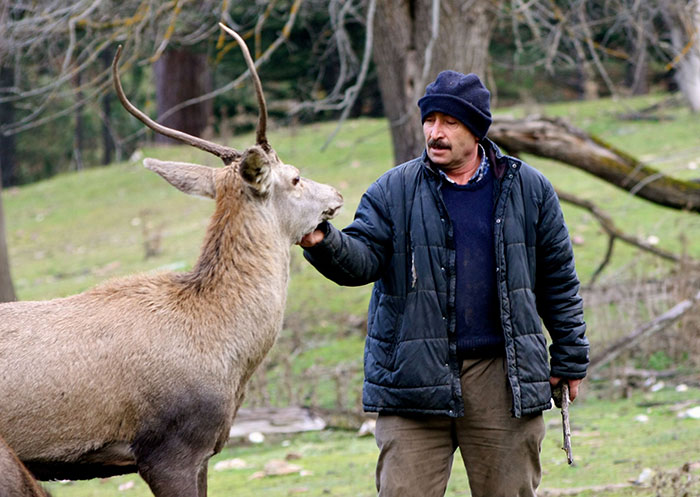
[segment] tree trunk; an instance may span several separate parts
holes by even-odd
[[[111,111],[112,91],[106,91],[101,98],[102,114],[102,161],[102,165],[108,165],[113,161],[114,157],[115,146],[111,130]],[[113,56],[112,50],[107,49],[100,53],[100,58],[105,69],[110,67]]]
[[[210,91],[210,75],[205,54],[191,52],[184,49],[170,49],[165,51],[154,65],[154,70],[156,81],[157,110],[159,116],[178,104],[192,98],[198,97]],[[210,99],[205,102],[185,107],[162,120],[164,125],[198,137],[204,130],[212,113],[212,104]],[[180,143],[157,133],[155,140],[164,143]]]
[[[488,58],[488,49],[492,30],[496,20],[496,13],[501,1],[471,0],[378,0],[373,33],[374,39],[373,54],[386,115],[390,124],[395,163],[399,164],[419,155],[424,147],[417,101],[424,93],[425,87],[442,70],[451,69],[465,73],[474,72],[485,80]],[[439,6],[437,20],[433,9],[435,1]],[[439,23],[434,31],[433,24],[436,19]]]
[[[625,66],[625,85],[629,90],[632,95],[646,95],[649,91],[649,86],[647,77],[649,70],[649,58],[647,48],[647,33],[651,31],[652,27],[648,21],[644,18],[644,13],[641,8],[636,17],[634,25],[637,28],[629,30],[626,42],[628,47],[628,51],[631,55]]]
[[[677,54],[675,69],[675,78],[679,88],[688,102],[690,109],[694,112],[700,112],[700,0],[692,0],[685,8],[678,8],[669,18],[668,23],[673,47]]]
[[[84,146],[84,106],[82,102],[84,94],[81,88],[82,80],[80,72],[76,72],[73,82],[75,88],[74,97],[78,104],[75,109],[74,137],[73,144],[75,169],[79,171],[84,168],[83,154]]]
[[[16,301],[16,296],[11,276],[6,240],[6,235],[2,199],[2,185],[10,186],[16,184],[16,144],[14,135],[4,135],[0,132],[0,259],[0,302]],[[0,65],[0,87],[9,88],[14,86],[14,70],[9,66]],[[10,123],[14,121],[14,104],[10,102],[2,102],[0,106],[0,123]]]
[[[13,285],[11,275],[6,240],[6,235],[2,201],[2,188],[0,184],[0,302],[7,302],[16,300],[16,296]]]
[[[487,136],[511,154],[527,153],[563,162],[583,170],[626,191],[657,204],[681,210],[687,210],[700,213],[700,183],[672,178],[620,151],[596,137],[590,135],[561,120],[534,117],[526,119],[517,119],[501,117],[495,119]]]
[[[14,135],[4,135],[0,132],[0,159],[1,181],[6,186],[11,186],[15,185],[17,181],[16,170],[16,143]],[[0,87],[9,88],[14,86],[14,70],[9,66],[4,66],[0,65]],[[13,102],[0,102],[0,123],[10,123],[14,122],[14,106]]]
[[[586,101],[592,101],[599,98],[598,86],[596,82],[595,73],[593,65],[586,55],[584,47],[579,38],[573,38],[574,49],[575,47],[577,82],[576,87],[580,98]]]
[[[102,125],[102,150],[103,152],[101,161],[102,165],[108,165],[113,161],[114,157],[115,147],[111,132],[111,104],[112,96],[110,93],[106,93],[101,97],[102,112],[103,116]]]

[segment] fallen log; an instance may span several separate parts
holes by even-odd
[[[489,130],[489,137],[509,153],[515,155],[526,153],[563,162],[585,171],[626,191],[657,204],[676,209],[700,212],[700,183],[673,178],[621,151],[597,137],[589,134],[562,119],[534,116],[523,119],[516,119],[511,117],[497,116]]]
[[[551,497],[574,496],[584,493],[591,493],[596,494],[614,492],[612,491],[627,489],[635,486],[635,484],[631,482],[625,483],[607,484],[568,488],[544,488],[539,490],[538,493],[541,497]]]
[[[229,433],[230,438],[244,437],[254,432],[259,432],[265,434],[286,434],[310,431],[319,431],[326,428],[326,421],[311,410],[303,407],[291,406],[282,408],[240,408]]]

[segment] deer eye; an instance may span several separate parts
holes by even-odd
[[[300,176],[296,176],[292,181],[292,185],[295,186],[300,182]]]

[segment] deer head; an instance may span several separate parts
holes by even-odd
[[[251,56],[243,39],[234,31],[224,25],[219,25],[236,40],[241,48],[255,86],[259,110],[259,115],[256,133],[256,144],[241,152],[233,148],[217,144],[159,124],[135,107],[128,99],[123,91],[118,72],[118,64],[121,53],[121,45],[117,51],[112,66],[113,80],[118,97],[125,108],[147,126],[156,132],[215,155],[223,160],[225,168],[217,168],[177,162],[147,159],[143,162],[147,168],[153,170],[183,192],[219,200],[224,193],[237,189],[229,183],[232,176],[225,171],[233,167],[239,182],[243,185],[243,194],[247,200],[259,206],[277,222],[280,233],[288,238],[290,243],[297,243],[303,235],[313,230],[320,222],[332,218],[342,205],[342,197],[334,188],[301,177],[298,169],[291,165],[283,163],[269,144],[266,137],[267,109],[261,83]]]

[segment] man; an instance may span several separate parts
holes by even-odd
[[[369,308],[363,399],[364,410],[378,412],[376,438],[380,451],[377,467],[377,486],[380,497],[444,496],[455,449],[460,447],[473,497],[534,496],[541,477],[539,454],[545,430],[541,412],[551,406],[551,387],[567,380],[573,400],[587,369],[589,349],[571,244],[558,201],[551,184],[536,170],[517,159],[503,155],[486,136],[491,121],[490,94],[476,75],[444,70],[427,88],[419,103],[426,145],[423,156],[391,169],[370,186],[359,204],[354,221],[341,232],[326,222],[301,241],[307,259],[325,276],[342,285],[360,285],[375,281]],[[552,337],[549,362],[540,317]]]

